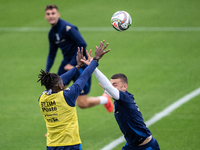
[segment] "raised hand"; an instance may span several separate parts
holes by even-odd
[[[95,51],[95,58],[100,59],[102,58],[103,55],[111,50],[110,49],[106,51],[104,51],[107,47],[108,46],[108,43],[104,46],[105,40],[103,40],[103,42],[100,42],[100,44],[99,47],[96,46],[96,51]],[[104,47],[103,46],[104,46]]]
[[[87,61],[86,59],[81,59],[82,62],[88,65],[89,65],[92,60],[93,60],[92,53],[92,49],[90,49],[90,55],[86,49],[86,53],[88,57]]]
[[[81,59],[85,59],[85,57],[83,55],[83,47],[81,47],[81,51],[79,47],[78,46],[78,50],[76,58],[77,62],[77,66],[76,64],[77,69],[79,69],[83,66],[84,66],[85,63],[81,61]]]

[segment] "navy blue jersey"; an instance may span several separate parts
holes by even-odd
[[[115,117],[117,122],[118,122],[119,127],[124,135],[125,138],[128,144],[133,146],[137,146],[143,142],[147,137],[151,135],[151,133],[149,129],[147,128],[145,124],[141,113],[139,110],[139,109],[134,100],[134,98],[132,94],[126,91],[127,92],[118,91],[120,92],[120,96],[119,100],[115,100],[114,103],[114,108],[115,106],[114,113]]]
[[[76,60],[76,56],[78,49],[78,47],[83,47],[83,54],[87,60],[86,49],[86,47],[87,45],[85,41],[75,25],[71,24],[65,20],[59,19],[56,25],[52,27],[50,31],[49,32],[48,39],[49,37],[49,53],[47,58],[47,62],[45,71],[47,71],[49,72],[54,62],[58,48],[60,48],[62,50],[63,58],[57,73],[59,75],[61,75],[67,72],[64,68],[66,66],[64,65],[70,64],[73,66],[75,66],[77,64]],[[85,95],[89,93],[91,85],[91,76],[86,84],[86,85],[80,95]],[[65,84],[66,85],[68,85],[71,80],[73,81],[75,82],[78,78],[87,65],[84,65],[80,70],[79,68],[79,72],[76,73],[70,81]]]
[[[73,85],[72,85],[68,88],[65,90],[64,91],[64,95],[65,99],[68,104],[68,105],[73,106],[75,106],[75,103],[77,98],[85,86],[88,80],[92,74],[94,70],[98,65],[97,61],[93,60],[90,64],[90,65],[86,67],[86,68],[76,81],[75,81]],[[65,80],[64,82],[66,82]]]
[[[46,71],[48,71],[49,72],[54,62],[55,57],[57,52],[57,50],[59,47],[62,51],[63,56],[63,60],[62,63],[66,65],[66,64],[70,64],[74,66],[76,65],[76,61],[77,47],[83,47],[84,51],[84,55],[87,58],[86,54],[85,49],[87,45],[85,41],[75,25],[71,24],[65,20],[59,19],[56,25],[52,27],[50,31],[49,32],[48,39],[49,37],[49,53],[47,58]]]

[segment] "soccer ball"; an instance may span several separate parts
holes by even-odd
[[[125,11],[116,11],[118,12],[114,13],[111,19],[112,26],[118,31],[122,31],[126,30],[130,27],[132,23],[132,19],[130,15]]]

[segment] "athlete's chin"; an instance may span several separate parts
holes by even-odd
[[[55,23],[51,23],[50,22],[51,26],[55,26],[57,24]]]
[[[56,22],[55,21],[48,21],[50,25],[51,24],[52,26],[56,25]]]

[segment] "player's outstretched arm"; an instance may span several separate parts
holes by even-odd
[[[98,60],[92,60],[90,64],[87,66],[79,77],[71,87],[72,88],[73,88],[75,89],[70,91],[73,92],[74,92],[75,96],[74,95],[74,100],[76,100],[78,96],[83,89],[86,83],[93,72],[98,65]],[[105,41],[104,41],[102,42],[101,42],[99,47],[97,47],[95,53],[95,57],[98,57],[96,58],[101,59],[104,54],[110,51],[111,50],[104,51],[106,47],[103,48],[103,45]],[[82,52],[83,54],[82,50],[78,50],[77,57],[77,66],[75,67],[80,68],[82,64],[82,63],[86,62],[85,57],[84,59]],[[82,59],[82,60],[80,63],[79,60]]]
[[[77,57],[76,55],[77,63],[76,67],[75,67],[71,69],[65,73],[60,76],[63,82],[64,86],[67,85],[67,84],[73,77],[78,69],[80,69],[84,64],[84,63],[79,60],[84,59],[83,53],[83,49],[82,47],[80,51],[80,48],[78,48]],[[76,69],[74,68],[78,68]]]
[[[98,69],[97,67],[94,71],[94,73],[96,77],[100,83],[102,87],[102,88],[106,90],[110,96],[116,100],[120,99],[119,98],[119,90],[118,90],[112,86],[112,85],[105,75],[99,70]],[[110,51],[110,49],[106,51],[103,51],[107,48],[108,44],[108,42],[103,48],[103,46],[105,42],[105,40],[102,40],[104,41],[100,43],[99,47],[96,46],[96,50],[94,59],[96,56],[97,60],[99,57],[99,59],[106,53]],[[89,65],[90,63],[93,59],[92,55],[92,51],[90,48],[90,53],[88,53],[87,49],[86,51],[88,58],[88,60],[80,60],[82,61],[86,64]]]
[[[97,68],[94,70],[94,73],[96,77],[99,82],[101,87],[109,93],[106,94],[108,94],[113,98],[116,100],[119,100],[119,90],[115,88],[104,74]]]

